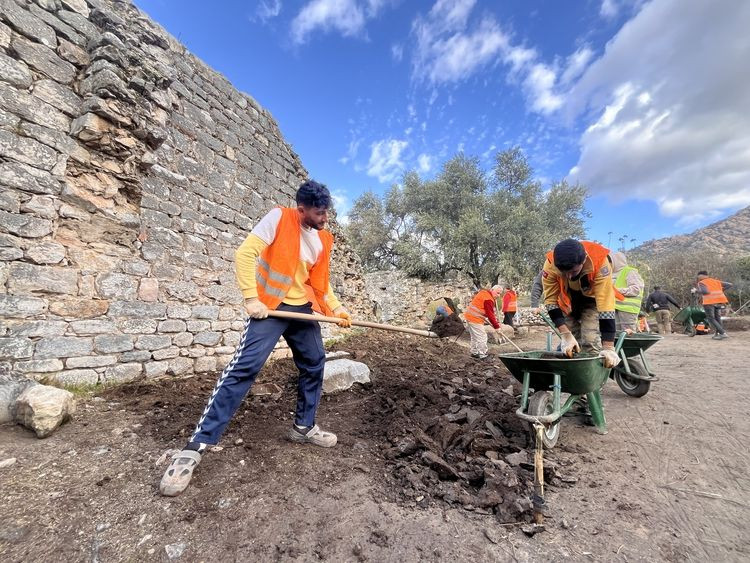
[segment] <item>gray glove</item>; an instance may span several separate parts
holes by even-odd
[[[612,368],[620,363],[620,358],[613,348],[604,348],[600,351],[599,355],[602,359],[605,368]]]
[[[564,354],[570,358],[572,358],[573,354],[580,351],[580,346],[575,338],[572,333],[568,332],[561,333],[561,350]]]

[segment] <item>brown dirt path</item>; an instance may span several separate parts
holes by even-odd
[[[629,398],[610,381],[603,392],[610,433],[601,437],[575,419],[566,419],[558,447],[547,455],[561,474],[578,479],[574,486],[556,481],[548,487],[548,530],[529,539],[516,525],[502,525],[495,516],[468,506],[416,493],[394,477],[394,463],[385,452],[390,446],[371,425],[383,403],[372,403],[379,368],[374,367],[374,386],[323,400],[320,421],[339,431],[340,443],[335,452],[292,446],[280,439],[291,419],[293,377],[283,369],[278,377],[285,390],[283,399],[253,398],[230,427],[222,443],[224,450],[207,455],[187,493],[172,500],[159,497],[155,489],[164,467],[155,463],[167,447],[179,447],[203,404],[212,378],[177,383],[154,401],[145,391],[85,401],[77,419],[46,440],[38,440],[21,427],[0,426],[0,458],[17,457],[17,464],[0,470],[0,559],[7,561],[163,561],[181,551],[180,561],[315,560],[426,560],[537,561],[542,560],[687,561],[740,561],[749,559],[750,476],[744,438],[750,430],[745,410],[750,394],[745,385],[750,357],[750,333],[744,331],[721,343],[705,337],[672,336],[657,345],[650,356],[661,380],[641,399]],[[497,360],[481,366],[451,352],[440,369],[470,373],[476,394],[493,393],[510,381]],[[406,420],[424,422],[421,417],[447,409],[445,386],[436,382],[433,393],[408,395]],[[403,341],[415,364],[423,356],[435,362],[431,342],[410,337]],[[394,351],[390,368],[408,375],[409,365]],[[518,341],[526,349],[539,348],[542,335]],[[518,449],[516,434],[510,433],[505,447]],[[472,404],[485,418],[491,416],[477,399]],[[405,462],[405,470],[416,471],[419,466]],[[498,399],[492,405],[509,406]]]

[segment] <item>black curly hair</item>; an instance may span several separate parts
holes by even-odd
[[[326,186],[313,180],[308,180],[301,184],[297,191],[295,199],[297,204],[308,207],[325,208],[330,208],[331,202],[331,198],[330,193]]]

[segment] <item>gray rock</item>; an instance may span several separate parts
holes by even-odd
[[[147,350],[135,350],[127,352],[120,355],[119,360],[122,362],[137,362],[141,363],[146,361],[151,360],[152,356],[151,352]]]
[[[51,233],[53,229],[53,225],[52,221],[35,217],[29,214],[17,214],[0,211],[0,230],[26,238],[41,238]]]
[[[56,48],[57,44],[55,31],[45,24],[39,19],[20,7],[11,0],[3,0],[0,4],[0,16],[17,32],[39,42],[47,48],[52,49]],[[21,60],[26,57],[20,56]]]
[[[166,375],[169,364],[167,361],[154,361],[152,362],[148,362],[144,364],[145,377],[149,378],[160,377]]]
[[[78,291],[78,276],[77,272],[68,268],[51,266],[42,266],[25,263],[15,263],[10,266],[8,289],[13,294],[27,294],[37,291],[56,294],[76,295]]]
[[[0,79],[16,87],[24,89],[29,88],[32,82],[32,75],[27,65],[22,61],[15,60],[0,52]]]
[[[70,323],[70,327],[75,334],[79,336],[89,336],[103,334],[110,334],[116,332],[115,326],[113,322],[108,320],[82,320],[80,321],[74,321]]]
[[[0,317],[9,318],[23,318],[32,317],[44,313],[47,309],[47,301],[39,298],[0,294]]]
[[[29,41],[19,36],[15,36],[11,40],[12,49],[16,52],[20,59],[23,60],[31,67],[52,79],[64,84],[68,84],[72,82],[76,74],[76,69],[72,64],[62,59],[51,49],[43,45]]]
[[[205,346],[216,346],[220,341],[222,337],[222,333],[216,332],[206,331],[208,332],[200,332],[196,334],[192,344],[199,344]]]
[[[113,355],[99,355],[95,356],[75,357],[66,358],[65,365],[66,369],[93,368],[103,367],[115,364],[117,361],[117,357]]]
[[[47,360],[33,360],[17,362],[14,364],[17,371],[24,373],[48,373],[61,371],[64,367],[62,361],[58,359],[49,359]]]
[[[96,288],[98,293],[102,298],[129,301],[136,299],[138,288],[138,283],[135,277],[124,274],[113,272],[100,274],[96,278]]]
[[[96,385],[99,381],[99,374],[93,369],[72,369],[51,374],[44,379],[50,382],[54,382],[61,385]]]
[[[26,257],[33,262],[40,265],[57,264],[61,262],[65,257],[65,247],[57,242],[51,241],[44,241],[29,248],[26,252]]]
[[[217,360],[216,356],[204,356],[196,359],[194,365],[194,372],[199,373],[211,372],[216,371],[217,367]]]
[[[154,360],[162,360],[176,358],[180,355],[180,348],[175,346],[171,346],[171,347],[154,351],[153,350],[152,356]]]
[[[121,382],[130,381],[140,376],[142,372],[142,365],[139,363],[126,363],[116,365],[109,368],[108,367],[104,374],[105,381]]]
[[[178,333],[186,331],[186,322],[178,319],[172,319],[159,322],[157,330],[161,333]]]
[[[33,430],[39,438],[47,437],[57,428],[74,414],[76,410],[76,404],[73,394],[65,390],[44,385],[37,385],[26,388],[16,400],[16,418],[17,422]]]
[[[370,383],[370,369],[366,364],[347,359],[335,359],[326,362],[324,370],[323,392],[328,394],[349,389],[355,383]]]
[[[34,345],[31,339],[23,337],[0,337],[0,359],[16,359],[29,358],[32,356]]]
[[[93,350],[93,341],[91,338],[71,337],[53,337],[49,338],[43,338],[36,343],[36,347],[34,355],[34,359],[64,358],[90,355]]]
[[[135,345],[136,349],[140,349],[153,351],[169,347],[172,343],[172,338],[168,335],[142,335],[137,338]]]
[[[168,373],[174,375],[180,375],[189,372],[193,370],[193,360],[189,358],[178,357],[170,360],[169,361]]]
[[[43,337],[63,336],[67,330],[68,323],[63,321],[52,321],[46,320],[28,321],[7,321],[7,327],[10,336]]]
[[[48,172],[29,166],[20,162],[8,161],[10,162],[0,162],[0,176],[3,180],[3,184],[8,187],[28,192],[40,194],[51,194],[56,195],[61,193],[62,185],[59,179]]]
[[[177,559],[181,557],[188,545],[184,543],[176,543],[172,544],[165,545],[165,551],[167,556],[169,560]]]
[[[192,308],[192,318],[197,319],[205,319],[214,320],[218,319],[219,313],[220,308],[218,306],[208,305],[197,305]]]
[[[147,303],[132,301],[115,301],[110,304],[108,316],[113,317],[131,317],[144,319],[157,319],[164,318],[166,313],[166,305],[161,303]]]
[[[174,346],[182,347],[186,347],[192,344],[193,340],[193,334],[189,332],[180,332],[182,333],[175,334],[172,339],[172,342]]]
[[[10,158],[37,168],[49,171],[56,165],[58,157],[58,152],[51,148],[33,139],[19,136],[11,132],[0,129],[0,156]]]
[[[111,354],[133,350],[134,346],[133,337],[126,335],[101,335],[94,338],[94,348],[98,353],[107,354]],[[86,354],[75,354],[78,355],[88,355]]]
[[[0,372],[0,423],[9,422],[15,420],[16,399],[26,388],[37,384],[37,383],[17,373],[9,372],[11,373]]]
[[[210,330],[210,322],[206,321],[198,320],[190,320],[186,322],[187,330],[193,333],[196,333]]]

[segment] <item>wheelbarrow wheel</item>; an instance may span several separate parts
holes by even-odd
[[[646,380],[631,377],[619,366],[614,368],[614,378],[621,390],[630,396],[639,398],[645,395],[649,391],[651,382]],[[639,361],[633,359],[629,359],[628,364],[631,370],[641,377],[649,377],[649,373]]]
[[[546,391],[537,391],[529,397],[528,414],[532,416],[542,416],[554,413],[554,407],[551,394]],[[560,420],[551,426],[545,428],[543,435],[543,445],[545,449],[550,449],[554,447],[558,440],[560,432]],[[532,437],[532,442],[536,443],[536,434],[534,430],[533,425],[529,424],[529,430]]]

